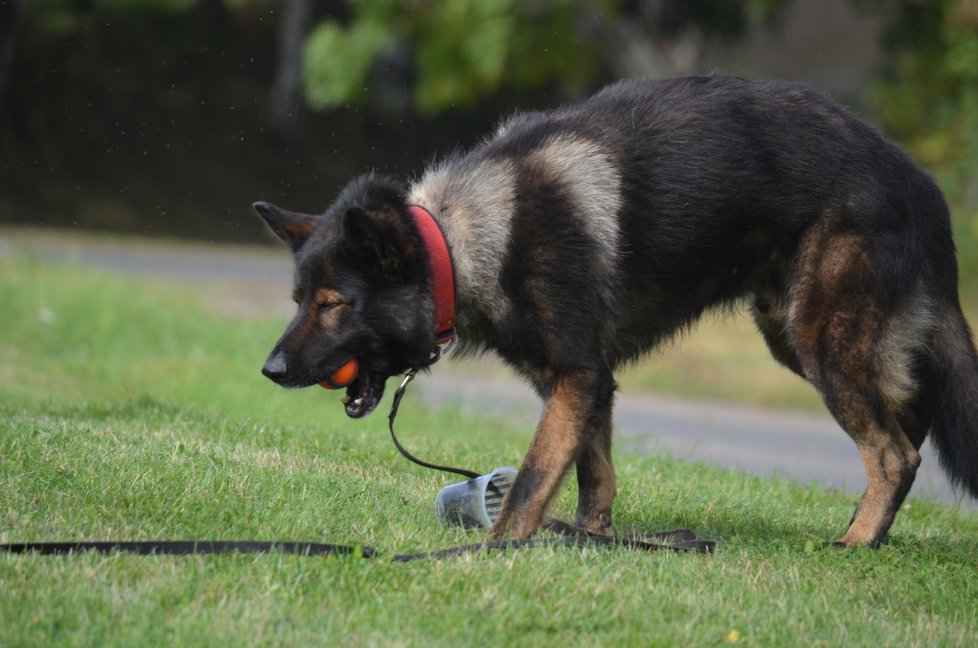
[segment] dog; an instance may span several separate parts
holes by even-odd
[[[436,161],[409,187],[375,173],[353,179],[323,215],[304,215],[256,202],[255,209],[294,253],[297,313],[263,365],[264,375],[287,388],[318,384],[353,357],[361,370],[347,390],[345,412],[356,419],[377,406],[388,377],[431,364],[433,351],[457,331],[461,353],[493,351],[529,381],[545,403],[534,438],[491,532],[496,537],[525,538],[535,533],[566,472],[575,464],[578,486],[576,525],[589,533],[609,532],[616,486],[611,454],[614,372],[689,326],[707,309],[746,303],[774,358],[811,383],[863,456],[868,484],[845,533],[834,546],[876,546],[883,542],[921,462],[918,450],[931,431],[943,467],[955,485],[978,498],[978,354],[958,299],[958,275],[948,209],[936,184],[900,148],[842,107],[803,85],[716,76],[619,82],[580,102],[548,111],[515,114],[473,150]]]

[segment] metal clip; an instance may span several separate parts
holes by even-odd
[[[403,393],[409,383],[414,379],[417,374],[418,369],[410,369],[405,375],[400,385],[397,390],[397,393]]]

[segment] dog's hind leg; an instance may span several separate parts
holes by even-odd
[[[913,351],[922,343],[928,327],[926,306],[910,297],[905,308],[895,306],[892,294],[884,299],[869,247],[855,233],[815,233],[802,254],[793,293],[794,298],[790,337],[806,377],[817,387],[832,414],[857,445],[867,472],[868,485],[845,535],[834,544],[841,546],[877,546],[885,537],[897,512],[913,483],[920,460],[918,450],[924,434],[905,413],[905,406],[913,399],[915,386],[911,368]],[[904,431],[900,417],[911,429]]]
[[[836,546],[849,546],[864,545],[874,547],[883,542],[898,510],[912,486],[920,460],[919,455],[902,431],[895,418],[889,417],[882,422],[868,420],[858,427],[849,427],[847,430],[856,442],[867,470],[868,485],[856,509],[846,532],[841,539],[832,544]]]
[[[595,446],[589,443],[588,433],[594,430],[594,422],[609,417],[614,383],[610,376],[594,370],[579,370],[565,373],[552,380],[541,419],[528,452],[511,489],[504,499],[502,511],[490,531],[496,537],[503,537],[508,533],[514,539],[525,538],[534,534],[540,525],[547,508],[571,464],[580,457],[585,446],[589,446],[586,456],[607,458],[607,468],[592,460],[586,472],[592,477],[597,474],[606,475],[610,467],[610,453],[595,452],[595,447],[603,448],[603,441]],[[605,488],[606,480],[599,480],[601,487]],[[594,498],[595,504],[600,504],[600,499]]]

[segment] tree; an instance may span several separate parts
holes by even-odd
[[[964,261],[973,273],[978,262],[978,0],[899,0],[895,5],[897,10],[886,35],[889,68],[875,89],[885,129],[908,146],[915,157],[936,172],[953,206],[958,212],[958,242]]]
[[[552,84],[568,96],[579,95],[599,78],[682,71],[698,53],[698,43],[708,38],[731,38],[741,35],[754,16],[772,16],[785,5],[786,0],[641,0],[630,2],[567,0],[433,0],[409,3],[395,0],[349,3],[350,17],[322,20],[309,35],[305,52],[305,91],[311,105],[320,109],[366,102],[373,93],[390,91],[371,83],[372,78],[400,85],[416,111],[431,114],[453,107],[465,107],[506,87],[538,87]],[[389,73],[392,68],[405,71],[399,78]],[[686,52],[686,62],[671,53]]]

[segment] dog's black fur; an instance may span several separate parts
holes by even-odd
[[[298,313],[268,359],[264,372],[282,385],[297,387],[318,383],[352,356],[361,361],[361,378],[349,388],[348,415],[361,417],[378,404],[386,378],[426,363],[432,344],[432,305],[425,248],[406,210],[414,202],[431,211],[446,233],[459,277],[459,332],[469,351],[492,349],[529,379],[547,403],[536,436],[493,532],[521,537],[533,534],[570,463],[576,463],[579,488],[578,524],[591,532],[609,528],[615,488],[610,451],[614,371],[696,320],[706,309],[747,299],[774,357],[813,383],[838,421],[856,442],[866,464],[869,485],[841,545],[880,543],[917,472],[919,447],[931,429],[950,478],[978,497],[978,357],[957,297],[957,270],[947,207],[933,181],[900,149],[835,103],[799,85],[716,76],[619,83],[584,101],[548,112],[515,115],[478,148],[435,165],[409,189],[374,174],[353,180],[322,217],[293,214],[260,202],[257,210],[295,253]]]

